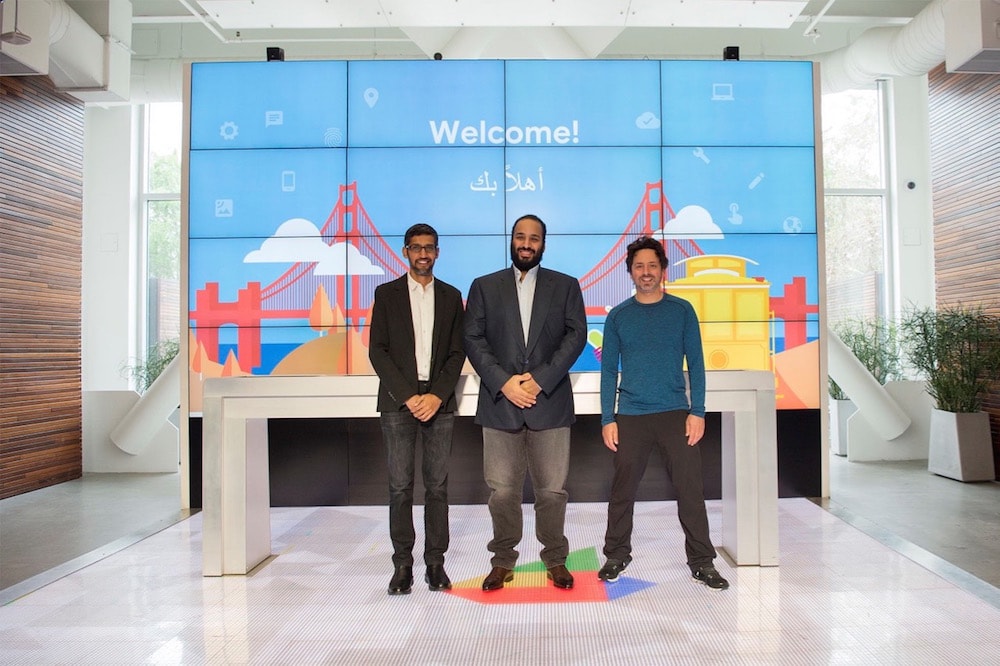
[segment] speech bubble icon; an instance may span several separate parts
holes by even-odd
[[[367,88],[363,94],[363,98],[370,108],[373,108],[377,102],[379,97],[379,93],[377,89],[373,88]]]
[[[265,127],[268,127],[272,125],[283,125],[283,111],[279,110],[269,110],[265,112]]]

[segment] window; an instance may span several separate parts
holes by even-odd
[[[831,326],[842,320],[880,315],[890,316],[892,312],[886,267],[891,265],[888,259],[887,221],[889,217],[888,204],[885,118],[882,86],[866,90],[851,90],[823,96],[822,101],[825,199],[825,236],[827,315]]]
[[[143,172],[140,201],[145,254],[144,266],[146,313],[145,349],[153,350],[178,342],[180,326],[179,296],[180,254],[180,209],[182,130],[182,103],[155,103],[144,106],[144,130]]]

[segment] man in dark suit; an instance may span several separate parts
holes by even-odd
[[[411,267],[404,276],[379,286],[375,292],[370,334],[369,357],[380,380],[377,406],[387,454],[390,492],[390,536],[392,541],[394,572],[388,587],[389,595],[410,594],[413,580],[412,571],[415,536],[412,514],[414,487],[415,449],[419,441],[423,447],[422,477],[425,488],[424,514],[426,582],[431,590],[450,590],[451,584],[443,565],[449,542],[447,480],[456,402],[455,389],[465,358],[462,345],[463,309],[459,290],[433,277],[433,267],[439,253],[437,232],[428,224],[416,224],[406,231],[403,252]]]
[[[492,491],[488,503],[493,525],[493,538],[487,546],[492,553],[492,569],[481,586],[487,591],[499,589],[512,579],[522,532],[522,491],[526,472],[530,472],[535,496],[536,536],[543,546],[540,556],[555,587],[571,589],[574,579],[564,564],[570,549],[563,529],[568,495],[564,487],[569,468],[570,426],[575,420],[573,394],[568,372],[585,346],[586,320],[581,288],[576,278],[539,267],[545,247],[546,224],[535,215],[524,215],[514,223],[511,242],[512,267],[475,279],[469,290],[465,323],[465,350],[481,381],[476,420],[483,428],[485,479]]]

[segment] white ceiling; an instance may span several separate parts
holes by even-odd
[[[228,29],[246,29],[324,27],[489,27],[653,27],[664,26],[687,27],[743,27],[788,28],[808,2],[796,0],[701,0],[696,2],[680,0],[426,0],[418,2],[411,0],[287,0],[283,2],[262,3],[249,0],[199,0],[199,4],[220,27]]]
[[[517,41],[534,42],[537,53],[527,52],[526,56],[556,57],[570,53],[560,41],[578,49],[577,56],[598,57],[721,56],[722,45],[739,45],[744,57],[804,56],[844,47],[869,27],[904,25],[929,4],[930,0],[307,0],[132,0],[134,57],[201,59],[260,57],[264,44],[284,47],[288,59],[315,57],[428,57],[436,51],[447,57],[519,57]],[[553,41],[551,52],[537,44]],[[67,0],[72,7],[90,0]]]

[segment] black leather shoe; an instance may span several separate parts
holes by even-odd
[[[439,591],[451,589],[452,585],[450,580],[444,569],[443,564],[427,565],[425,576],[425,581],[431,591]]]
[[[412,566],[400,566],[395,569],[395,572],[389,583],[388,590],[388,595],[397,595],[408,594],[411,592],[413,581],[412,570]]]
[[[483,581],[482,588],[485,591],[490,591],[502,589],[505,583],[513,580],[513,574],[512,570],[500,567],[494,567]]]
[[[566,589],[572,589],[574,582],[574,578],[564,565],[558,565],[548,569],[547,574],[548,579],[552,580],[555,587]]]

